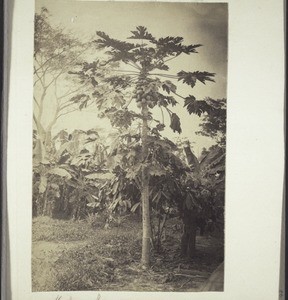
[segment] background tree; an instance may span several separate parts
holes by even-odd
[[[195,133],[197,134],[207,136],[214,140],[216,144],[212,145],[208,150],[204,148],[199,159],[192,153],[189,142],[184,145],[184,150],[189,165],[193,174],[197,179],[198,184],[197,188],[199,192],[198,197],[201,203],[200,210],[193,216],[186,213],[188,217],[184,221],[184,233],[182,239],[182,253],[185,252],[190,242],[191,253],[195,251],[197,219],[206,227],[212,230],[217,227],[223,232],[224,220],[225,182],[225,159],[226,137],[226,99],[221,99],[215,100],[207,97],[205,100],[211,108],[208,112],[203,113],[200,125],[201,130]],[[194,220],[194,226],[191,221],[191,220]],[[185,209],[183,213],[185,216]]]
[[[218,146],[212,146],[208,151],[206,150],[201,159],[198,159],[191,150],[189,143],[185,144],[184,149],[191,172],[192,179],[187,187],[186,199],[182,198],[185,204],[179,207],[184,225],[184,230],[181,242],[181,250],[182,254],[192,257],[195,253],[196,245],[196,231],[198,226],[200,229],[200,233],[203,234],[205,229],[211,232],[217,227],[222,233],[224,224],[224,202],[225,180],[225,149]],[[189,207],[192,200],[196,205]]]
[[[41,13],[35,15],[34,55],[34,103],[33,118],[38,137],[37,142],[37,151],[38,158],[43,159],[46,151],[51,145],[51,131],[58,119],[64,115],[85,107],[88,105],[89,96],[83,92],[87,92],[87,79],[83,78],[75,80],[75,76],[69,76],[69,72],[76,67],[74,66],[83,62],[83,55],[92,45],[88,43],[84,44],[68,33],[65,33],[64,29],[60,27],[51,27],[49,20],[49,13],[46,8],[42,8]]]
[[[202,113],[209,112],[214,109],[207,100],[198,100],[192,95],[184,97],[177,92],[177,82],[181,82],[188,85],[193,88],[198,81],[204,84],[208,81],[213,81],[214,74],[206,71],[180,71],[176,74],[170,74],[169,69],[168,62],[182,54],[186,54],[197,53],[196,49],[202,45],[183,45],[183,38],[179,37],[172,37],[156,38],[142,26],[138,26],[128,39],[133,40],[138,40],[138,44],[111,38],[104,32],[97,32],[99,38],[95,41],[99,49],[106,49],[106,53],[109,57],[107,64],[113,62],[121,62],[120,66],[117,70],[121,75],[109,77],[105,79],[109,84],[123,96],[125,90],[129,92],[125,96],[112,101],[111,98],[100,97],[96,99],[99,108],[105,103],[104,115],[108,117],[113,125],[121,127],[130,127],[134,120],[141,120],[140,131],[141,146],[139,156],[141,159],[141,163],[138,169],[141,176],[141,190],[143,229],[142,250],[142,264],[149,267],[151,234],[150,206],[149,195],[150,195],[149,184],[151,175],[155,173],[155,169],[161,172],[160,166],[150,165],[148,158],[151,154],[153,147],[149,147],[153,130],[157,133],[163,129],[164,125],[164,117],[162,122],[156,121],[156,126],[152,129],[152,125],[155,121],[150,110],[156,106],[160,107],[163,116],[164,109],[168,114],[170,118],[170,127],[175,132],[182,133],[180,118],[170,109],[178,103],[175,97],[180,98],[190,114],[194,113],[200,116]],[[128,109],[128,107],[133,100],[137,103],[137,107],[141,109],[140,113]],[[154,144],[155,146],[158,138],[154,138]],[[189,209],[193,205],[192,201],[188,206]],[[115,103],[118,103],[118,107],[115,107]],[[120,69],[125,65],[125,69]]]
[[[213,108],[208,114],[203,114],[202,119],[200,125],[201,130],[195,133],[200,135],[207,136],[215,140],[218,146],[225,147],[226,145],[226,112],[227,108],[226,99],[222,99],[214,100],[210,98],[205,99]]]

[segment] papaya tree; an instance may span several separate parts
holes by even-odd
[[[148,155],[144,163],[148,165],[149,177],[149,193],[151,221],[151,243],[155,251],[162,251],[161,240],[166,222],[170,216],[176,212],[178,203],[180,200],[179,194],[185,189],[182,183],[187,176],[189,176],[190,171],[185,162],[178,157],[177,152],[177,146],[171,141],[160,134],[159,129],[164,126],[156,126],[151,129],[147,141]],[[111,144],[110,153],[107,158],[107,166],[114,175],[114,177],[106,186],[106,193],[110,199],[110,208],[112,213],[121,211],[127,213],[131,212],[139,214],[143,208],[140,201],[142,185],[141,181],[143,164],[141,155],[142,149],[141,134],[130,128],[126,130],[122,129],[113,134],[114,138]]]
[[[152,174],[164,172],[160,166],[149,164],[149,157],[153,148],[151,141],[152,139],[156,148],[157,134],[151,139],[152,131],[161,131],[165,127],[164,120],[164,111],[170,116],[170,127],[175,132],[181,133],[181,121],[178,115],[172,109],[180,100],[189,113],[200,115],[213,109],[206,100],[198,100],[192,95],[183,96],[177,90],[178,83],[186,84],[193,88],[197,82],[204,84],[208,81],[213,82],[215,74],[205,71],[191,70],[181,70],[173,75],[167,63],[183,54],[194,54],[201,45],[199,44],[183,45],[183,37],[166,37],[156,38],[142,26],[138,26],[126,40],[119,40],[112,38],[104,32],[97,31],[98,39],[94,41],[100,51],[106,50],[107,59],[106,64],[118,62],[120,66],[114,70],[116,75],[106,77],[103,81],[109,84],[115,93],[115,97],[106,97],[100,94],[95,99],[99,109],[103,110],[102,115],[109,118],[112,125],[124,128],[133,127],[136,121],[141,145],[138,155],[141,163],[137,166],[140,173],[143,230],[142,245],[142,265],[148,268],[150,260],[151,226],[150,212],[151,210],[149,198],[150,192],[150,178]],[[159,107],[162,113],[162,121],[154,120],[152,111],[155,106]],[[140,111],[131,110],[135,103]]]

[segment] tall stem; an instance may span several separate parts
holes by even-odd
[[[142,263],[145,267],[149,267],[150,261],[150,253],[151,231],[150,215],[149,200],[149,174],[146,165],[142,169],[142,190],[141,194],[142,206],[142,220],[143,226],[142,249],[142,260],[141,258]],[[142,101],[142,117],[143,115],[142,132],[141,136],[142,138],[142,159],[144,163],[148,155],[148,140],[147,142],[148,134],[148,107],[146,101],[144,104]]]

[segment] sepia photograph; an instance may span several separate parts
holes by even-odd
[[[33,133],[32,224],[32,292],[73,291],[203,292],[210,291],[224,292],[226,118],[227,94],[228,3],[81,1],[35,0],[33,70]]]
[[[283,0],[252,1],[246,0],[165,1],[31,0],[4,0],[4,70],[2,120],[2,194],[1,298],[8,300],[132,300],[161,299],[230,300],[285,300],[283,248],[285,243],[283,185],[285,158],[284,151],[285,67]]]

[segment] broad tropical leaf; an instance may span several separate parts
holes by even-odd
[[[194,72],[189,72],[181,71],[177,74],[178,78],[178,81],[183,81],[183,83],[185,83],[189,85],[193,88],[195,85],[197,80],[205,84],[207,80],[208,81],[215,82],[213,78],[211,78],[215,76],[215,73],[210,73],[205,71],[203,72],[198,71]]]
[[[147,28],[143,26],[137,26],[136,29],[138,30],[134,31],[131,31],[132,35],[133,34],[130,38],[129,36],[128,39],[145,39],[150,41],[154,41],[155,39],[147,30]]]
[[[48,182],[48,180],[46,176],[42,175],[40,178],[39,191],[40,194],[42,194],[46,191]]]
[[[106,82],[113,86],[115,88],[122,88],[124,89],[130,86],[130,82],[131,78],[128,76],[114,76],[116,75],[109,77],[104,80]]]
[[[134,204],[131,209],[131,212],[134,213],[140,205],[142,203],[139,202],[135,204]]]
[[[196,100],[196,98],[195,97],[190,95],[190,96],[185,98],[184,107],[186,107],[190,115],[191,113],[196,114],[199,116],[200,116],[204,113],[208,112],[209,113],[212,109],[213,111],[213,107],[212,107],[204,100]]]
[[[102,48],[111,47],[112,49],[116,49],[124,52],[132,49],[135,48],[135,45],[124,41],[120,41],[115,39],[110,38],[108,35],[103,32],[99,31],[96,32],[96,34],[101,38],[95,41],[101,49]]]
[[[91,173],[93,174],[86,175],[85,178],[94,180],[95,179],[107,180],[111,180],[112,179],[114,175],[111,173]]]
[[[57,167],[55,168],[54,168],[48,171],[50,172],[47,173],[57,175],[64,178],[69,179],[73,178],[72,177],[70,173],[66,170],[62,168]]]
[[[162,89],[168,93],[169,95],[171,91],[172,92],[175,93],[177,89],[176,85],[171,82],[172,81],[166,80],[168,81],[164,81],[162,85]]]

